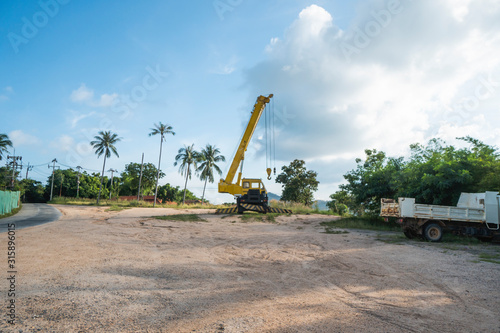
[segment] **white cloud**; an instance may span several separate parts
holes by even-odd
[[[88,89],[85,84],[81,84],[81,85],[78,89],[73,91],[70,96],[71,101],[83,103],[84,102],[88,102],[92,101],[94,94],[93,90]]]
[[[295,117],[286,123],[277,121],[281,129],[277,144],[280,159],[286,161],[301,158],[312,162],[337,159],[355,154],[362,158],[364,148],[376,148],[394,156],[405,153],[412,142],[425,142],[435,136],[472,135],[491,144],[500,142],[499,134],[491,124],[500,122],[500,58],[496,56],[500,51],[500,0],[472,1],[465,0],[409,1],[402,1],[399,8],[390,7],[386,1],[374,0],[368,2],[347,30],[341,30],[327,11],[316,5],[306,7],[286,31],[283,39],[273,38],[266,48],[268,59],[247,71],[247,81],[254,96],[266,91],[275,94],[276,110],[285,108]]]
[[[84,119],[92,116],[96,114],[97,113],[93,111],[89,113],[83,114],[80,113],[76,111],[70,110],[71,116],[69,117],[69,121],[71,125],[71,128],[75,128],[80,121]]]
[[[10,86],[8,86],[4,88],[5,93],[4,94],[0,94],[0,102],[10,100],[9,95],[12,95],[14,92],[13,88]]]
[[[51,148],[64,152],[67,152],[72,150],[75,149],[75,142],[73,138],[67,135],[62,135],[50,143]]]
[[[14,130],[8,134],[9,138],[12,142],[15,148],[22,146],[36,145],[40,144],[40,140],[36,137],[32,135],[25,133],[21,130]]]
[[[109,107],[113,106],[116,102],[118,98],[118,94],[114,93],[115,94],[105,94],[101,95],[100,99],[96,104],[96,106],[103,107]]]
[[[220,63],[218,63],[214,69],[210,70],[210,73],[214,74],[223,75],[227,75],[233,73],[236,69],[236,65],[238,61],[236,56],[232,56],[230,59],[224,62]]]
[[[109,107],[116,103],[119,95],[115,93],[111,94],[105,94],[101,95],[99,99],[95,100],[94,97],[94,91],[86,87],[86,85],[82,83],[80,87],[72,92],[70,96],[70,99],[72,102],[85,104],[94,107]]]

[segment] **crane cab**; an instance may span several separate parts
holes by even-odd
[[[238,208],[242,204],[246,204],[262,206],[266,210],[268,206],[268,198],[267,191],[261,179],[255,179],[243,178],[241,181],[242,195],[237,197]]]

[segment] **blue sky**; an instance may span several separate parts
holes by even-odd
[[[172,125],[177,135],[167,138],[161,167],[167,175],[161,182],[183,186],[182,178],[173,164],[176,151],[185,144],[193,144],[199,149],[208,143],[216,145],[229,160],[238,142],[256,97],[261,94],[275,93],[274,107],[279,117],[277,124],[277,168],[295,159],[305,159],[308,167],[318,172],[321,185],[316,197],[325,200],[343,180],[341,176],[355,166],[354,159],[363,156],[363,149],[376,148],[394,154],[407,154],[408,144],[439,136],[453,144],[456,136],[471,135],[490,144],[500,144],[500,133],[498,129],[499,80],[500,3],[495,0],[470,1],[464,0],[413,1],[409,0],[317,1],[287,0],[256,1],[246,0],[196,1],[100,1],[64,0],[21,1],[7,0],[0,3],[0,133],[8,133],[25,164],[40,165],[29,176],[45,182],[50,173],[44,164],[55,158],[64,165],[99,171],[103,163],[92,152],[88,143],[99,130],[112,130],[124,138],[117,146],[121,158],[112,157],[106,167],[123,171],[125,164],[139,161],[144,151],[146,162],[157,163],[159,137],[147,137],[151,127],[158,121]],[[256,133],[245,164],[245,176],[265,178],[265,158],[262,152],[262,127]],[[218,194],[216,184],[211,184],[206,195],[217,202],[232,200],[229,195]],[[201,194],[202,182],[193,179],[189,187],[197,194]],[[269,190],[280,194],[280,186],[271,181],[266,184]]]

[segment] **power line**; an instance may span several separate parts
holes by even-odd
[[[39,175],[46,177],[50,175],[49,174],[43,173],[38,170],[35,169],[31,170]]]
[[[73,167],[63,164],[59,162],[57,162],[58,164],[68,168],[73,169]]]
[[[80,168],[86,170],[96,172],[100,172],[99,170],[91,169],[86,168],[77,166],[78,167],[74,167],[63,164],[59,162],[58,163],[58,164],[70,169],[76,169]]]
[[[38,167],[47,165],[51,163],[52,162],[47,162],[42,164],[36,165],[31,166],[33,167]]]

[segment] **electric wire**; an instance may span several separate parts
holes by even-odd
[[[76,169],[79,167],[74,167],[63,164],[64,163],[56,162],[59,164],[70,169]],[[101,171],[98,170],[85,168],[83,167],[80,168],[88,171],[99,172]]]
[[[47,165],[51,163],[52,162],[49,162],[41,164],[37,165],[30,165],[30,167],[34,167],[33,168]]]

